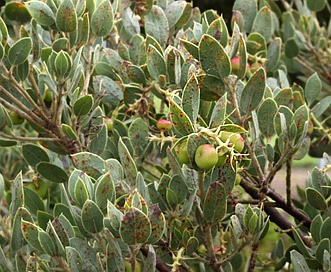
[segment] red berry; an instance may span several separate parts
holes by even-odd
[[[156,125],[158,129],[163,131],[167,131],[171,130],[172,126],[172,122],[169,120],[162,119],[158,120]]]

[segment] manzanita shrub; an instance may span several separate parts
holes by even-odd
[[[331,169],[330,148],[330,65],[331,27],[319,23],[315,12],[331,8],[326,0],[283,1],[280,8],[275,1],[238,0],[234,1],[232,22],[227,22],[212,9],[202,13],[185,1],[159,0],[62,0],[33,1],[9,2],[3,7],[0,22],[0,119],[1,171],[0,186],[1,210],[0,263],[2,271],[254,271],[260,269],[296,271],[330,271],[331,181],[327,171]],[[315,168],[307,176],[307,187],[299,190],[300,201],[292,199],[291,184],[292,162],[304,157],[309,152],[324,158],[324,169]],[[275,181],[287,188],[285,198],[273,189]],[[286,179],[274,181],[276,173],[286,167]],[[293,72],[300,82],[291,82]],[[268,238],[268,245],[260,244]]]

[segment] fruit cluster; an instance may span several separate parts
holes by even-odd
[[[223,131],[219,134],[219,138],[223,144],[227,144],[227,147],[221,146],[216,148],[212,145],[208,143],[198,146],[195,152],[194,161],[199,168],[203,170],[208,170],[215,166],[223,166],[226,162],[230,152],[234,151],[238,153],[242,152],[244,148],[244,141],[242,137],[239,133],[235,133]],[[190,162],[188,151],[187,142],[186,140],[179,144],[176,150],[178,157],[179,161],[183,164],[189,164]]]

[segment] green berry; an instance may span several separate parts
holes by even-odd
[[[203,144],[197,148],[195,155],[195,162],[199,168],[206,170],[210,169],[215,166],[218,162],[219,157],[218,154],[213,146],[209,144]]]
[[[184,141],[178,146],[177,151],[179,161],[183,164],[189,164],[190,162],[187,149],[187,141]]]
[[[244,147],[244,140],[242,136],[238,133],[234,133],[225,131],[223,131],[220,133],[220,137],[221,141],[226,142],[228,138],[230,138],[229,142],[231,147],[232,145],[234,149],[234,150],[240,153],[241,152],[243,151]]]

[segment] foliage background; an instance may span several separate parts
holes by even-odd
[[[294,271],[327,271],[331,270],[330,247],[330,156],[331,151],[330,118],[331,25],[329,3],[324,0],[293,1],[241,0],[212,3],[201,1],[193,5],[210,4],[200,11],[184,1],[107,1],[50,0],[46,1],[7,2],[2,7],[0,24],[1,42],[0,112],[1,178],[1,239],[0,264],[4,271],[193,271],[255,271],[259,269]],[[307,186],[298,189],[298,198],[292,198],[293,161],[301,159],[308,154],[324,159],[324,168],[314,168],[307,176]],[[209,143],[225,161],[204,169],[198,166],[195,152],[199,146]],[[274,178],[282,167],[286,173],[284,180],[277,181],[286,189],[285,196],[279,195]],[[172,122],[171,128],[164,129],[156,122],[161,119]],[[245,149],[238,148],[230,139],[234,134]],[[183,142],[187,146],[186,162],[181,161]],[[234,57],[240,59],[237,65],[232,61]],[[209,7],[217,9],[221,17]]]

